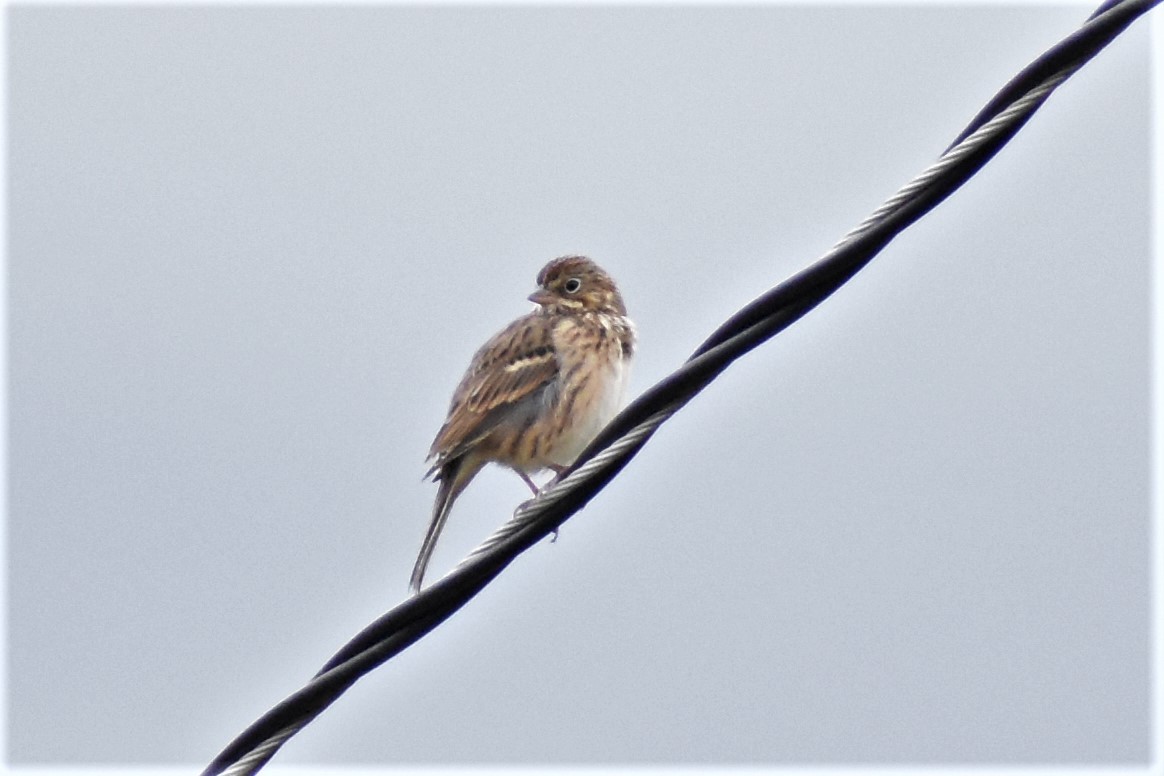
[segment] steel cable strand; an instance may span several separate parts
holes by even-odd
[[[1064,79],[1078,70],[1139,17],[1158,4],[1162,0],[1107,0],[1081,27],[1047,50],[1006,84],[958,135],[941,157],[952,162],[959,157],[958,147],[966,149],[965,141],[987,123],[1027,96],[1052,83],[1056,86],[1062,81],[1056,78],[1062,74]],[[748,324],[764,314],[769,305],[779,297],[782,291],[790,293],[796,277],[758,298],[727,320],[700,348],[705,348],[722,340],[740,327]],[[837,244],[842,245],[848,237],[860,231],[868,218]],[[814,265],[803,271],[802,275],[815,269]],[[1013,129],[1020,129],[1024,120]],[[931,169],[944,163],[940,160]],[[1010,139],[1011,131],[1003,141]]]
[[[513,517],[446,576],[373,622],[339,651],[303,689],[285,699],[251,725],[212,761],[203,774],[247,774],[257,772],[284,743],[361,677],[426,634],[473,597],[523,551],[547,535],[592,498],[639,451],[656,429],[733,362],[811,310],[868,263],[894,236],[938,204],[995,154],[1059,85],[1131,23],[1161,0],[1131,0],[1097,12],[1087,24],[1019,74],[1004,91],[1023,78],[1029,87],[990,119],[975,122],[941,159],[900,190],[847,235],[819,261],[753,301],[717,329],[681,368],[650,389],[619,415],[560,478],[535,499],[520,506]],[[1071,62],[1034,81],[1035,66],[1051,55]],[[1078,58],[1070,60],[1063,52],[1074,50]]]
[[[1140,16],[1162,1],[1159,0],[1107,0],[1091,14],[1080,28],[1052,47],[1013,77],[978,113],[950,144],[951,148],[958,144],[984,123],[999,113],[1005,106],[1014,102],[1024,93],[1032,90],[1032,84],[1047,80],[1048,75],[1066,69],[1076,69],[1090,59]]]

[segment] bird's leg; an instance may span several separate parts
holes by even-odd
[[[539,489],[529,476],[523,471],[519,470],[515,470],[521,478],[531,490],[532,494],[536,497],[539,493]]]
[[[531,490],[535,498],[540,492],[540,490],[528,475],[524,472],[520,470],[515,470],[518,474]],[[558,529],[556,527],[553,532],[552,542],[556,541],[558,533]]]
[[[555,465],[556,464],[548,464],[547,468],[548,468],[555,472],[555,476],[550,484],[556,483],[561,477],[561,476],[567,467]],[[552,534],[551,543],[555,543],[557,541],[559,533],[559,528],[555,527]]]
[[[524,471],[515,469],[516,472],[531,490],[535,497],[540,494],[540,489]],[[551,464],[546,467],[555,472],[559,476],[566,468]],[[551,543],[556,542],[558,537],[559,529],[555,527],[552,534]]]

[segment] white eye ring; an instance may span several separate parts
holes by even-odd
[[[576,293],[580,290],[582,284],[579,278],[574,277],[569,279],[564,283],[563,288],[566,292],[571,294]]]

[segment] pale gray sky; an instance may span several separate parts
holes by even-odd
[[[587,252],[617,277],[642,337],[632,394],[660,379],[737,307],[810,262],[932,159],[1009,77],[1086,18],[1086,6],[640,8],[9,7],[9,434],[8,760],[15,764],[203,764],[259,714],[297,688],[350,636],[402,598],[434,495],[422,460],[469,356],[496,329],[526,310],[538,267],[556,254]],[[1144,763],[1149,755],[1150,37],[1141,22],[1061,89],[993,164],[809,317],[738,364],[664,428],[610,488],[443,627],[356,686],[280,753],[277,763],[712,764]],[[516,476],[487,471],[457,504],[430,573],[449,569],[527,495]]]

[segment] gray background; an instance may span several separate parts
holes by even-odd
[[[303,682],[348,636],[401,599],[434,493],[421,462],[463,368],[479,343],[527,307],[537,269],[567,251],[592,254],[619,280],[642,335],[633,393],[661,378],[730,312],[813,259],[934,157],[1005,80],[1084,19],[1086,8],[844,8],[15,8],[9,10],[10,277],[9,758],[13,763],[204,763],[244,726]],[[675,419],[553,545],[539,544],[445,626],[358,685],[283,751],[278,763],[1143,763],[1149,756],[1149,38],[1142,22],[1063,88],[994,163],[807,319],[733,368]],[[458,503],[432,569],[446,571],[526,497],[516,476],[488,471]]]

